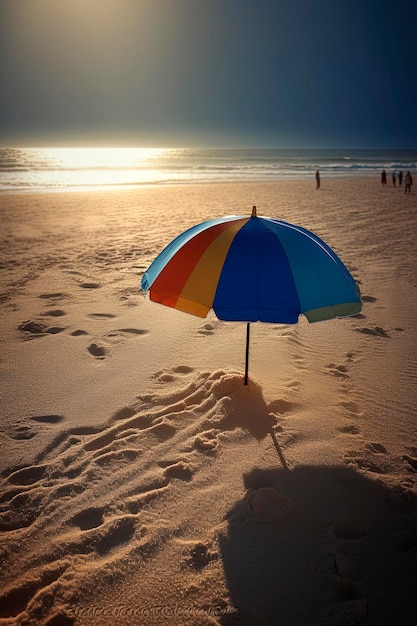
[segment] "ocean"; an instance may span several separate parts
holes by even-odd
[[[85,190],[128,188],[150,185],[253,181],[269,181],[291,179],[313,179],[316,169],[320,170],[322,179],[338,177],[379,177],[384,168],[389,176],[394,172],[410,170],[412,174],[417,172],[417,150],[323,149],[208,149],[184,148],[177,149],[125,148],[1,148],[0,153],[0,192],[29,192]]]

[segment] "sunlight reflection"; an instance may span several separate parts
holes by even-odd
[[[161,156],[168,150],[160,148],[80,148],[72,147],[70,148],[39,148],[39,152],[43,153],[44,156],[61,167],[64,166],[68,168],[81,169],[100,169],[104,168],[115,169],[121,169],[143,167],[147,163]]]
[[[144,184],[156,184],[166,179],[165,167],[167,161],[175,150],[163,148],[110,147],[40,147],[19,149],[13,157],[19,159],[19,166],[14,176],[14,184],[18,184],[19,178],[23,176],[27,186],[33,188],[39,186],[46,189],[61,188],[65,189],[121,187]],[[169,176],[171,180],[175,180],[178,176],[175,172]]]

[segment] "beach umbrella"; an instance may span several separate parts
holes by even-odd
[[[301,313],[311,322],[357,314],[361,309],[360,291],[349,271],[331,248],[315,234],[301,227],[276,219],[257,216],[255,206],[250,216],[229,216],[211,220],[195,225],[178,236],[158,255],[143,275],[140,285],[153,301],[204,318],[211,308],[220,320],[246,322],[246,344],[244,384],[248,385],[248,372],[250,323],[257,321],[288,324],[296,323]]]

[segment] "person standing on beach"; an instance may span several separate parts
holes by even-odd
[[[404,180],[405,186],[405,193],[411,193],[411,187],[413,183],[412,177],[410,171],[408,171],[405,176]]]
[[[319,170],[317,170],[315,175],[316,181],[316,189],[319,189],[320,187],[320,174]]]
[[[402,170],[400,170],[399,173],[398,177],[399,185],[402,186],[403,174]]]
[[[396,184],[396,173],[395,170],[392,174],[392,179],[393,185],[395,188]]]
[[[382,185],[385,185],[386,183],[386,174],[385,170],[383,170],[381,176],[381,181]]]

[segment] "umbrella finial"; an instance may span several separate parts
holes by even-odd
[[[253,206],[252,211],[251,217],[257,217],[257,213],[256,206]]]

